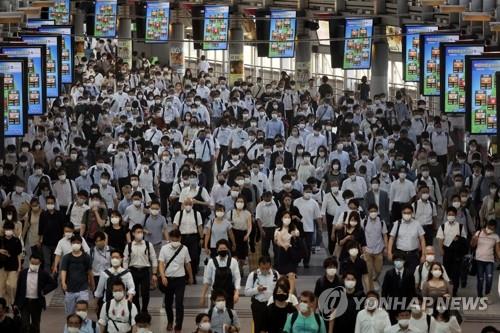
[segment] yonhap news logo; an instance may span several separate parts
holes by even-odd
[[[416,308],[420,309],[424,308],[432,312],[434,308],[439,311],[443,310],[458,311],[485,311],[488,307],[488,301],[487,297],[442,297],[435,299],[431,297],[424,297],[420,300],[416,297],[411,298],[401,297],[382,297],[378,299],[362,296],[364,297],[351,297],[351,303],[354,303],[354,308],[359,311],[365,308],[365,303],[372,305],[375,303],[375,308],[382,308],[388,311],[404,309],[410,311]],[[318,299],[318,311],[324,320],[330,320],[342,316],[346,311],[349,305],[350,301],[345,288],[341,286],[327,289],[321,293]]]

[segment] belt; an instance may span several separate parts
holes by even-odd
[[[398,251],[405,254],[413,254],[419,251],[418,249],[413,250],[409,251],[405,251],[398,249],[396,250]]]

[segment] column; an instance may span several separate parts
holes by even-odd
[[[295,78],[298,87],[303,88],[308,85],[308,81],[311,77],[311,66],[312,48],[312,44],[310,40],[309,30],[308,30],[297,36],[295,66],[296,73]]]
[[[168,62],[174,73],[178,73],[179,75],[183,75],[185,66],[184,55],[183,50],[184,30],[184,23],[176,22],[171,24],[171,38],[172,42],[169,43],[168,52],[164,53],[168,55],[169,61]]]
[[[237,20],[230,20],[231,27],[229,33],[229,48],[228,46],[229,54],[229,84],[232,86],[235,81],[242,80],[244,79],[244,46],[243,42],[244,38],[244,32],[240,22],[241,17],[238,13],[232,16]]]
[[[378,39],[374,39],[373,43],[371,79],[371,95],[382,93],[388,94],[388,61],[389,53],[388,46],[386,38],[380,38]],[[385,27],[381,26],[375,26],[374,31],[374,36],[383,36],[385,33]]]
[[[76,8],[76,4],[73,4],[71,9],[73,14],[72,20],[74,29],[75,39],[75,44],[78,46],[75,46],[75,50],[83,50],[80,54],[75,53],[75,56],[81,57],[85,55],[85,32],[86,12],[80,8]]]
[[[128,63],[130,68],[132,65],[132,36],[131,29],[130,8],[128,5],[124,5],[118,7],[119,21],[118,32],[117,55],[118,57],[122,58],[124,62]]]

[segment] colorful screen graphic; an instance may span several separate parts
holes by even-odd
[[[401,31],[402,33],[401,27],[395,26],[386,26],[386,31],[387,39],[389,50],[390,52],[401,53],[402,51],[402,38]]]
[[[343,69],[369,69],[371,65],[371,52],[373,29],[373,19],[346,19],[345,32],[344,52]]]
[[[294,57],[296,28],[296,11],[276,10],[271,11],[270,30],[270,39],[268,57],[271,58],[289,58]]]
[[[69,84],[73,83],[73,57],[74,53],[73,48],[73,42],[72,31],[71,26],[43,26],[39,28],[39,32],[52,33],[56,33],[62,36],[61,43],[62,41],[61,52],[61,66],[62,84]]]
[[[445,42],[453,42],[459,39],[459,34],[422,34],[420,37],[420,44],[421,49],[420,60],[420,91],[423,96],[439,96],[440,92],[440,43]]]
[[[116,28],[117,6],[117,1],[107,0],[98,0],[95,4],[95,20],[94,35],[97,37],[105,37],[114,38],[116,35]]]
[[[495,73],[500,70],[500,56],[497,58],[483,58],[475,56],[466,56],[466,74],[469,84],[466,88],[466,98],[467,112],[466,117],[467,129],[474,135],[482,134],[495,135],[497,132],[496,89],[496,82]]]
[[[28,82],[28,115],[43,115],[45,111],[46,88],[45,79],[45,46],[6,46],[1,48],[1,53],[16,58],[22,57],[27,58]]]
[[[169,34],[170,14],[170,3],[166,2],[148,2],[147,5],[146,28],[146,34],[145,41],[151,43],[168,41]]]
[[[5,128],[4,136],[9,137],[22,137],[25,133],[27,118],[26,120],[27,107],[25,103],[26,86],[24,68],[24,63],[22,60],[6,59],[0,59],[0,71],[4,76],[4,130]]]
[[[403,80],[407,82],[418,82],[420,73],[419,71],[420,63],[419,65],[420,44],[420,33],[425,33],[439,30],[437,26],[413,25],[408,25],[404,27],[403,42]]]
[[[54,25],[56,21],[52,20],[38,19],[33,19],[29,18],[28,20],[27,18],[26,28],[31,29],[36,29],[44,25]]]
[[[54,1],[54,5],[53,7],[49,7],[49,19],[55,20],[55,24],[59,25],[64,24],[70,24],[70,0],[56,0]]]
[[[484,50],[484,46],[480,45],[475,45],[459,44],[455,45],[451,44],[442,44],[442,48],[441,65],[443,70],[441,74],[441,109],[446,113],[465,113],[465,109],[466,95],[465,91],[466,87],[465,70],[465,55],[480,55]]]
[[[227,44],[229,25],[229,6],[205,6],[204,17],[203,40],[203,50],[223,50],[227,49],[228,43]]]
[[[21,36],[24,41],[29,44],[41,44],[46,46],[46,77],[47,97],[52,98],[59,97],[62,83],[61,76],[61,65],[60,36],[23,35]]]

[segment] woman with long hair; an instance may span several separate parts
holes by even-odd
[[[443,267],[441,263],[437,262],[433,262],[430,267],[427,281],[423,283],[422,290],[422,297],[431,297],[435,299],[442,297],[449,297],[452,293],[452,286],[444,279],[443,274]]]
[[[281,275],[287,276],[290,282],[292,292],[295,292],[295,283],[297,268],[299,262],[301,258],[296,257],[294,253],[299,245],[301,234],[296,223],[292,218],[292,215],[289,211],[282,214],[280,226],[275,230],[274,238],[274,242],[276,245],[277,252],[275,255],[275,264],[276,268]]]

